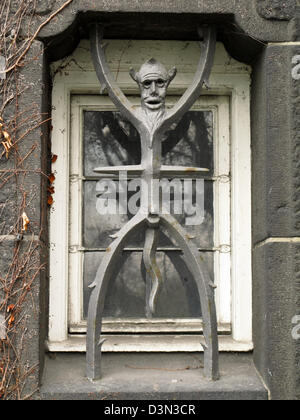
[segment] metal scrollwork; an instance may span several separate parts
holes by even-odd
[[[107,64],[103,44],[103,26],[95,25],[91,31],[91,44],[93,61],[102,91],[106,88],[112,101],[125,118],[130,121],[140,134],[142,155],[140,165],[95,168],[97,174],[110,174],[117,175],[121,171],[127,171],[128,175],[139,175],[146,186],[141,192],[141,209],[115,236],[114,240],[107,250],[98,270],[94,281],[90,286],[92,290],[89,304],[87,334],[87,377],[92,380],[100,379],[101,375],[101,349],[103,342],[101,334],[102,317],[107,287],[110,281],[116,274],[120,257],[129,238],[142,228],[145,232],[145,241],[143,259],[146,270],[146,313],[149,318],[155,313],[155,306],[163,279],[156,260],[156,254],[159,231],[161,230],[180,247],[185,261],[194,278],[198,288],[203,316],[204,354],[204,374],[209,378],[216,381],[219,377],[217,323],[214,296],[215,286],[211,280],[205,264],[200,261],[198,249],[189,239],[184,229],[173,216],[164,214],[159,201],[154,193],[154,185],[156,181],[173,174],[186,173],[190,168],[169,166],[162,165],[162,141],[164,133],[185,114],[199,97],[203,84],[207,85],[213,63],[216,40],[216,28],[208,27],[199,29],[199,36],[203,38],[201,55],[193,82],[171,110],[166,110],[165,101],[167,89],[176,74],[176,69],[167,70],[162,64],[152,58],[142,65],[139,71],[130,70],[130,75],[138,85],[141,93],[141,107],[134,107],[116,84]],[[194,174],[208,172],[206,168],[192,168]]]

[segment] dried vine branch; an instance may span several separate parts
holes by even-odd
[[[15,63],[12,66],[5,70],[6,74],[7,73],[15,69],[19,64],[24,57],[28,52],[32,44],[39,34],[42,29],[56,16],[71,3],[72,3],[73,0],[68,0],[57,10],[48,17],[37,29],[33,35],[30,39],[27,46],[26,47],[17,59]]]
[[[40,258],[41,234],[38,224],[33,225],[29,211],[34,208],[35,192],[29,187],[28,176],[35,174],[49,178],[51,187],[51,175],[43,173],[42,168],[30,170],[27,163],[33,156],[38,145],[30,139],[34,132],[49,121],[48,116],[40,114],[38,105],[33,104],[27,109],[20,111],[20,103],[24,94],[35,87],[21,77],[21,71],[27,65],[24,61],[41,30],[66,7],[74,0],[68,0],[54,12],[36,29],[32,29],[36,13],[36,0],[2,0],[0,4],[0,56],[4,58],[8,66],[0,75],[5,73],[6,77],[0,79],[0,251],[5,248],[4,244],[9,241],[11,252],[7,252],[7,260],[4,267],[0,267],[0,400],[21,400],[33,398],[37,389],[26,386],[30,377],[35,373],[37,366],[24,364],[24,343],[29,332],[27,323],[28,313],[35,312],[33,293],[41,273],[45,268]],[[25,140],[30,140],[31,147],[21,147]]]

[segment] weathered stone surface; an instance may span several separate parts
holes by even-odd
[[[292,76],[293,65],[292,60],[295,55],[300,54],[299,47],[274,45],[266,48],[260,59],[254,66],[252,92],[252,148],[253,178],[252,182],[253,190],[253,241],[257,243],[271,236],[279,237],[300,236],[299,159],[300,155],[299,116],[300,80],[294,80]]]
[[[300,244],[284,243],[266,243],[265,245],[257,247],[254,251],[253,294],[254,298],[253,317],[254,345],[254,359],[257,366],[271,392],[272,399],[296,399],[300,392],[299,385],[300,367],[300,340],[295,340],[292,336],[293,325],[292,318],[300,313],[299,299],[300,293]]]
[[[38,0],[36,4],[35,13],[39,15],[45,15],[51,12],[53,9],[55,2],[55,0]]]
[[[0,340],[5,340],[7,338],[6,331],[6,319],[5,314],[0,312]]]
[[[17,226],[16,221],[18,217],[18,213],[17,198],[16,188],[14,176],[8,179],[7,178],[12,174],[8,174],[0,183],[1,186],[0,191],[0,236],[2,235],[15,234],[17,230]]]
[[[291,36],[291,40],[292,42],[296,42],[300,41],[300,17],[295,17],[295,18],[291,20],[290,24],[289,29]]]
[[[26,64],[21,70],[18,76],[18,89],[25,91],[18,99],[18,111],[21,116],[18,120],[18,129],[16,138],[18,142],[18,153],[14,152],[2,164],[0,169],[11,171],[11,178],[9,172],[1,174],[0,187],[0,255],[0,275],[2,280],[10,282],[15,281],[12,304],[26,281],[27,293],[22,305],[21,311],[18,315],[17,330],[12,336],[14,346],[17,350],[17,358],[20,369],[20,375],[26,375],[25,385],[21,396],[31,395],[38,387],[43,366],[44,348],[44,340],[46,331],[47,297],[45,263],[46,259],[44,247],[38,238],[41,232],[46,232],[46,186],[47,160],[45,156],[47,150],[45,137],[47,131],[39,125],[47,116],[44,111],[48,109],[47,98],[47,91],[45,87],[45,75],[44,48],[42,42],[34,41],[26,58]],[[20,217],[24,210],[31,221],[28,230],[20,242],[17,241],[16,234],[21,233],[22,223]],[[18,267],[23,267],[17,278],[13,279],[14,273],[18,273]],[[2,182],[9,177],[7,182]]]
[[[8,303],[15,305],[15,310],[17,309],[15,320],[11,327],[14,330],[10,333],[10,339],[14,347],[13,355],[17,355],[16,366],[18,370],[17,375],[21,381],[20,386],[21,391],[20,395],[20,399],[33,395],[38,388],[43,368],[46,310],[44,297],[46,288],[45,281],[45,247],[41,242],[36,240],[30,236],[25,236],[23,240],[17,243],[16,238],[7,237],[1,239],[0,246],[1,263],[0,266],[0,297],[4,298],[4,294],[3,286],[9,287],[13,287],[14,294],[11,298]],[[16,303],[21,301],[21,306]],[[14,382],[14,374],[11,381]],[[23,267],[19,271],[18,267]]]
[[[290,21],[289,25],[289,29],[291,40],[292,41],[299,41],[300,39],[300,3],[296,8],[295,13],[292,20]]]
[[[253,199],[253,242],[255,247],[253,264],[254,298],[253,318],[256,365],[271,390],[274,399],[300,398],[300,354],[299,341],[293,339],[291,334],[292,318],[300,313],[300,250],[298,244],[261,242],[271,237],[300,237],[300,109],[300,80],[296,77],[300,71],[296,68],[298,61],[292,62],[293,58],[300,55],[300,48],[292,45],[269,45],[253,65],[252,103]],[[35,42],[26,58],[26,64],[21,73],[20,86],[28,81],[31,85],[19,102],[20,113],[37,103],[37,110],[44,112],[48,105],[47,83],[47,65],[44,60],[45,56],[53,58],[55,52],[62,56],[73,50],[81,35],[88,37],[88,29],[91,21],[100,20],[107,24],[107,37],[148,37],[152,39],[194,39],[196,24],[207,22],[217,23],[221,41],[225,29],[238,59],[240,49],[246,50],[251,60],[258,53],[255,42],[253,55],[238,39],[258,39],[262,48],[269,42],[283,42],[300,40],[299,10],[294,9],[295,1],[278,1],[220,0],[204,1],[152,0],[113,0],[107,1],[75,0],[38,33],[41,40],[47,42],[47,49],[44,55],[43,43]],[[41,169],[47,174],[49,149],[47,128],[35,128],[20,145],[20,155],[25,156],[35,144],[34,152],[23,162],[27,171],[23,189],[30,194],[30,202],[26,208],[36,233],[42,228],[46,233],[46,180],[42,174],[35,172]],[[22,360],[24,366],[37,366],[25,391],[28,395],[38,386],[40,374],[43,367],[44,343],[47,321],[47,288],[44,270],[38,278],[28,300],[24,319],[28,329],[24,337],[24,349]],[[10,183],[0,191],[0,211],[8,228],[13,222],[13,209],[4,203],[12,203],[17,192]],[[63,5],[64,1],[39,0],[37,21],[32,21],[33,31],[53,12]],[[0,277],[7,274],[16,243],[8,239],[0,242]],[[82,395],[80,387],[84,380],[81,376],[72,389],[63,385],[61,393],[51,382],[44,395],[55,397]],[[1,159],[0,169],[13,169],[13,161]],[[203,387],[203,393],[198,390],[192,396],[216,395]],[[43,263],[45,259],[41,251],[37,251],[35,263]],[[261,396],[261,388],[251,394],[253,399]],[[171,396],[169,392],[154,394],[159,398]],[[234,389],[236,378],[232,375],[230,390]],[[218,394],[224,398],[228,393],[225,388]],[[72,366],[71,358],[66,358],[63,362]],[[19,194],[16,203],[18,209],[21,198]],[[19,2],[13,1],[12,6],[17,6]],[[236,396],[246,395],[240,391]]]
[[[290,59],[291,73],[291,83],[290,106],[291,115],[290,113],[291,134],[292,146],[291,154],[292,168],[293,191],[292,195],[294,215],[294,226],[295,230],[300,231],[300,46],[292,48]]]
[[[278,0],[257,0],[257,10],[259,14],[263,17],[267,19],[286,20],[290,20],[294,16],[296,4],[296,0],[284,0],[286,1]]]
[[[209,381],[203,377],[203,368],[194,369],[202,363],[202,355],[190,353],[166,354],[107,354],[103,355],[104,372],[102,380],[93,382],[89,381],[85,376],[85,355],[58,355],[54,360],[47,357],[41,393],[41,398],[45,400],[155,400],[192,400],[196,403],[203,400],[264,400],[268,398],[267,392],[263,385],[254,368],[251,355],[220,355],[221,378],[218,382]]]
[[[47,202],[47,179],[46,174],[49,174],[50,158],[50,154],[48,148],[48,137],[49,121],[44,123],[43,121],[49,120],[49,111],[48,94],[46,82],[46,69],[43,52],[43,44],[35,40],[27,57],[29,63],[20,71],[20,83],[26,88],[19,100],[19,107],[24,110],[23,117],[30,122],[19,129],[18,136],[22,138],[18,145],[19,156],[22,161],[20,168],[23,171],[19,173],[19,183],[22,187],[23,195],[20,190],[18,193],[18,205],[20,206],[25,195],[26,195],[25,210],[30,220],[30,228],[32,233],[39,235],[42,229],[45,233],[46,224]]]
[[[202,22],[211,22],[228,24],[231,31],[244,32],[254,39],[259,39],[265,41],[287,41],[289,34],[287,27],[288,23],[284,21],[270,21],[263,18],[258,14],[254,0],[241,0],[237,2],[233,0],[191,1],[179,2],[175,0],[169,0],[162,2],[158,0],[149,1],[145,0],[114,0],[99,2],[92,0],[78,0],[67,7],[47,25],[43,29],[39,35],[40,39],[52,39],[58,35],[67,35],[71,43],[71,38],[75,39],[80,29],[88,32],[89,21],[97,20],[107,24],[107,36],[110,37],[116,24],[120,30],[120,17],[123,26],[127,26],[124,36],[133,37],[149,35],[144,20],[146,16],[152,25],[152,35],[161,39],[165,39],[168,32],[168,26],[174,26],[174,16],[181,18],[181,24],[177,24],[172,33],[179,39],[183,39],[183,32],[186,32],[187,39],[195,39],[190,38],[194,31],[193,19],[197,20],[198,24]],[[64,2],[60,0],[55,2],[55,6],[53,11],[58,9]],[[130,30],[130,22],[135,24]],[[185,25],[188,20],[189,24]]]
[[[4,240],[2,239],[0,243],[1,256],[0,275],[1,278],[5,278],[9,270],[13,257],[15,242],[11,240]]]

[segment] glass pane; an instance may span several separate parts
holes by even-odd
[[[97,167],[104,166],[132,165],[141,163],[141,153],[140,138],[138,133],[134,127],[123,119],[118,112],[112,111],[84,111],[84,176],[95,176],[93,169]],[[213,113],[210,111],[191,111],[186,113],[179,123],[173,124],[166,134],[162,146],[163,165],[174,165],[194,167],[201,167],[210,169],[210,174],[213,174]]]
[[[192,242],[199,248],[212,248],[214,245],[214,217],[213,204],[214,196],[213,191],[214,185],[214,181],[204,181],[197,190],[195,180],[190,185],[192,185],[192,194],[187,193],[187,188],[185,182],[191,182],[186,180],[182,182],[182,188],[183,192],[182,196],[182,210],[181,214],[176,214],[176,207],[174,204],[174,195],[171,196],[171,213],[179,222],[189,236]],[[172,241],[164,235],[161,240],[160,246],[172,246]],[[181,208],[181,204],[180,202],[178,210]]]
[[[201,167],[210,169],[209,174],[213,174],[214,165],[213,154],[213,113],[210,111],[190,111],[186,113],[178,124],[174,124],[166,134],[162,149],[163,155],[163,164],[170,165],[196,167]]]
[[[154,318],[192,318],[201,317],[201,307],[199,303],[199,295],[194,281],[190,273],[179,252],[173,251],[167,253],[157,252],[157,262],[161,271],[164,281],[158,300],[156,311]],[[104,316],[108,317],[123,318],[145,318],[145,270],[142,264],[142,252],[124,252],[122,260],[111,279],[106,296]],[[83,315],[86,319],[88,308],[88,303],[90,292],[88,285],[92,283],[101,260],[103,253],[87,252],[84,257],[84,272]],[[212,280],[214,279],[213,260],[213,253],[198,253],[203,264],[207,264],[208,269]]]
[[[141,156],[139,135],[129,123],[123,121],[118,112],[108,111],[84,111],[84,176],[95,176],[94,167],[139,164]],[[135,213],[129,212],[128,203],[130,199],[134,199],[138,210],[139,204],[139,188],[127,188],[128,201],[120,206],[119,185],[117,181],[110,180],[109,190],[114,198],[104,205],[103,194],[109,191],[95,181],[84,181],[83,216],[83,245],[88,248],[107,248],[112,242],[111,235],[120,230]],[[162,146],[163,164],[170,165],[206,167],[213,173],[213,113],[209,111],[190,111],[167,132]],[[164,279],[164,283],[157,304],[155,318],[183,318],[202,317],[198,293],[195,283],[179,251],[157,252],[157,260]],[[108,317],[127,318],[145,318],[145,270],[143,266],[141,252],[125,252],[108,287],[104,316]],[[213,246],[214,219],[213,214],[213,181],[204,181],[201,196],[195,186],[196,180],[190,189],[190,206],[186,207],[185,186],[184,181],[178,179],[182,186],[181,196],[182,211],[174,215],[174,204],[179,197],[173,190],[169,196],[171,214],[178,220],[198,247],[209,248]],[[84,316],[86,319],[90,290],[87,286],[93,281],[103,253],[99,252],[86,252],[84,259],[84,283],[83,304]],[[143,248],[145,231],[143,230],[125,245]],[[213,253],[200,253],[200,257],[209,267],[210,276],[213,280]],[[193,212],[199,196],[204,198],[202,214],[195,220]],[[166,234],[160,233],[159,247],[175,247]]]
[[[134,210],[128,204],[135,194],[136,196],[137,210],[139,206],[138,196],[139,188],[135,191],[128,191],[128,198],[121,207],[118,193],[119,183],[114,180],[109,180],[109,186],[111,193],[108,206],[104,206],[108,201],[102,194],[104,184],[100,184],[95,181],[84,181],[83,219],[83,246],[89,248],[105,248],[111,244],[112,240],[110,236],[116,233],[133,217],[135,213],[130,213],[129,209]],[[178,180],[179,190],[180,200],[178,209],[174,208],[174,201],[177,194],[168,184],[168,189],[165,190],[164,201],[171,204],[168,209],[192,238],[192,241],[200,248],[212,248],[214,244],[214,226],[213,203],[213,181],[201,181],[199,190],[196,189],[196,182]],[[126,246],[144,247],[144,230],[131,238]],[[171,247],[173,244],[162,232],[159,243],[160,247],[164,246]],[[174,210],[179,212],[182,214],[174,214]],[[191,186],[191,193],[188,192]]]
[[[84,131],[83,135],[84,147],[84,176],[95,176],[94,168],[102,166],[109,166],[130,165],[139,164],[141,160],[141,151],[139,135],[135,128],[129,123],[123,120],[118,112],[110,111],[84,111]]]
[[[107,210],[107,214],[103,214],[104,209],[99,198],[97,198],[97,190],[99,191],[96,181],[85,181],[84,186],[83,215],[83,246],[87,248],[106,248],[111,244],[113,240],[110,235],[117,233],[133,216],[128,212],[125,214],[120,214],[118,194],[116,194],[115,204]],[[142,232],[138,235],[136,235],[129,241],[128,246],[143,246],[144,240],[144,233]],[[116,184],[116,188],[118,188],[118,184]],[[130,191],[128,194],[130,199]]]

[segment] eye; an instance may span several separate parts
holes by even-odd
[[[152,82],[149,80],[147,80],[143,82],[143,86],[144,88],[149,89],[150,87]]]
[[[159,88],[161,88],[165,86],[165,81],[162,79],[158,79],[156,83]]]

